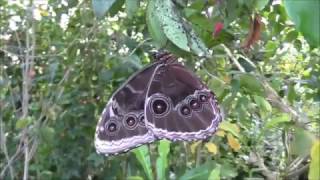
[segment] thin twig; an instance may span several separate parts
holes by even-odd
[[[12,163],[9,163],[10,160],[7,147],[6,144],[6,139],[4,127],[2,119],[2,117],[0,114],[0,141],[1,147],[0,147],[3,151],[7,162],[8,162],[9,171],[11,179],[14,179],[14,173],[13,168],[11,164]],[[0,180],[2,177],[3,176],[0,176]]]

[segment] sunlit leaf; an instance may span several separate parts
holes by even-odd
[[[133,150],[133,151],[137,159],[142,166],[146,175],[147,175],[148,179],[152,179],[153,178],[152,173],[151,163],[150,156],[147,145],[145,145]]]
[[[266,124],[266,128],[273,128],[278,126],[279,124],[287,122],[290,122],[291,120],[290,116],[288,114],[282,113],[284,114],[281,114],[273,118],[269,121]]]
[[[157,166],[157,179],[162,180],[162,179],[166,179],[166,171],[168,167],[168,154],[170,150],[170,141],[166,140],[161,140],[158,147],[159,157],[158,156],[156,164]]]
[[[211,154],[216,155],[218,151],[218,150],[217,146],[213,143],[209,142],[210,143],[206,143],[205,146],[207,148],[208,152],[213,153]]]
[[[261,108],[263,111],[270,112],[272,111],[272,108],[269,102],[264,98],[260,96],[254,95],[254,99],[259,108]]]
[[[241,147],[240,143],[239,143],[238,139],[234,138],[232,134],[228,133],[227,136],[228,143],[231,148],[235,151],[239,151]]]
[[[212,170],[208,178],[208,180],[220,180],[220,168],[222,167],[218,166]]]
[[[215,133],[217,136],[224,137],[225,135],[225,131],[221,130],[219,130]]]
[[[320,174],[319,170],[320,164],[320,141],[318,140],[314,142],[312,147],[311,150],[311,159],[309,171],[309,175],[308,176],[309,180],[319,180],[320,178]]]
[[[240,131],[240,127],[239,129],[238,125],[231,123],[227,121],[224,121],[220,123],[219,128],[220,129],[221,129],[228,132],[232,133],[234,136],[239,137],[240,137],[239,133]]]

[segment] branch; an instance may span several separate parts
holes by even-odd
[[[264,163],[263,157],[262,159],[261,156],[256,152],[252,152],[253,160],[254,158],[253,164],[259,167],[259,168],[262,172],[263,175],[269,180],[273,180],[278,179],[279,175],[279,173],[274,171],[269,170],[265,164]]]
[[[278,108],[282,111],[291,115],[293,120],[298,126],[303,127],[305,126],[297,121],[300,119],[307,119],[307,117],[297,111],[292,107],[282,98],[278,95],[278,94],[271,86],[267,80],[264,76],[264,75],[257,71],[255,71],[256,75],[260,81],[267,95],[267,100],[273,105]],[[232,54],[229,48],[222,44],[221,46],[223,47],[225,51],[228,56],[236,66],[240,72],[246,73],[245,69],[242,66],[238,61],[236,57]],[[247,58],[243,58],[251,64],[255,64]],[[240,56],[243,57],[245,56]]]
[[[5,131],[3,126],[2,116],[0,116],[0,143],[1,147],[0,147],[3,151],[7,162],[8,162],[9,172],[12,180],[13,178],[14,180],[14,172],[12,166],[10,162],[10,160],[7,147],[6,144],[6,140]],[[2,177],[2,175],[0,175],[1,179]]]

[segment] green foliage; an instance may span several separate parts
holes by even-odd
[[[283,4],[264,0],[109,0],[72,1],[31,1],[25,4],[15,1],[0,1],[0,179],[22,179],[24,175],[32,179],[128,179],[132,180],[155,179],[285,179],[301,178],[319,179],[319,161],[320,81],[319,20],[319,12],[317,7],[320,2],[285,0]],[[121,155],[109,157],[98,155],[95,151],[93,143],[95,128],[101,112],[112,93],[131,75],[151,62],[149,51],[164,48],[184,58],[183,63],[194,71],[215,92],[224,115],[224,119],[215,135],[206,142],[170,142],[165,140],[138,148]],[[251,19],[255,15],[259,15],[263,26],[259,40],[247,49],[241,48],[252,29]],[[218,22],[223,24],[223,29],[215,36],[215,26]]]
[[[149,148],[145,145],[135,150],[133,150],[134,153],[138,161],[139,161],[143,168],[146,175],[147,175],[148,179],[152,179],[152,173],[150,157],[148,149]]]
[[[318,0],[299,1],[291,0],[285,0],[284,3],[285,6],[289,16],[295,24],[299,30],[305,37],[310,44],[314,47],[319,47],[320,45],[320,28],[319,24],[320,20],[320,1]]]

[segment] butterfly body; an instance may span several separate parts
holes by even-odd
[[[124,152],[143,144],[150,143],[158,139],[181,140],[189,141],[205,139],[213,134],[216,130],[222,118],[214,95],[201,81],[196,75],[175,60],[173,56],[169,54],[156,57],[157,61],[134,75],[115,92],[106,106],[97,125],[95,139],[95,145],[98,152],[106,155]]]

